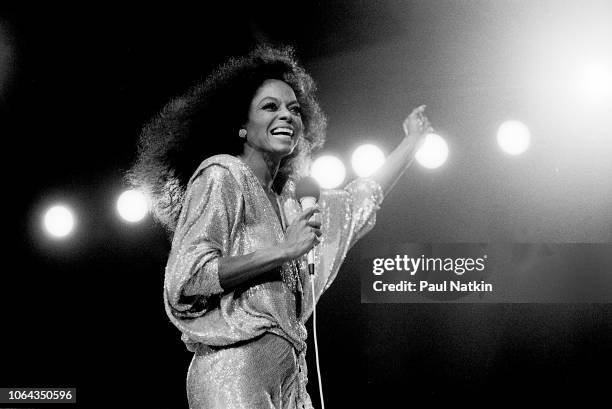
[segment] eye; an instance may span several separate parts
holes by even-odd
[[[291,106],[289,110],[295,115],[300,116],[302,113],[301,107],[297,105]]]
[[[262,108],[265,110],[276,110],[278,107],[276,103],[272,102],[267,102]]]

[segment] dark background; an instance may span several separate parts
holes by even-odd
[[[358,254],[383,251],[386,242],[610,242],[612,238],[612,150],[609,100],[589,107],[568,91],[570,69],[585,56],[610,61],[612,7],[608,2],[520,1],[342,1],[292,3],[272,1],[247,6],[230,0],[218,6],[150,8],[12,5],[0,5],[0,130],[3,142],[3,207],[10,229],[3,246],[0,387],[77,387],[79,406],[186,407],[185,376],[191,358],[164,313],[162,299],[163,271],[170,246],[162,229],[149,219],[138,225],[125,225],[115,216],[115,199],[124,187],[123,172],[131,165],[139,129],[162,105],[231,55],[244,53],[260,40],[294,45],[301,61],[319,84],[319,99],[330,120],[326,150],[347,159],[353,146],[374,141],[388,153],[400,141],[400,123],[413,107],[426,103],[429,119],[450,144],[451,156],[443,168],[431,172],[413,165],[386,200],[374,230],[356,245],[318,309],[319,344],[327,406],[383,407],[395,402],[398,408],[424,402],[483,405],[511,400],[564,402],[568,399],[606,398],[612,357],[612,309],[609,304],[437,304],[361,305],[359,275],[366,266]],[[41,233],[41,210],[58,199],[71,204],[77,213],[77,229],[68,241],[51,241]],[[531,150],[513,159],[499,152],[494,137],[498,124],[514,117],[529,123],[533,136]],[[310,392],[314,403],[319,405],[312,339],[309,345]]]

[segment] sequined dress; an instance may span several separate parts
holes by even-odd
[[[288,181],[278,199],[281,216],[280,220],[263,188],[248,166],[238,158],[228,155],[217,155],[203,161],[189,182],[183,206],[175,232],[165,274],[164,297],[166,311],[171,321],[182,333],[182,339],[194,356],[187,375],[187,395],[190,408],[312,408],[311,401],[306,391],[307,375],[305,359],[307,333],[305,323],[312,312],[311,278],[315,280],[315,300],[331,285],[349,248],[375,225],[375,214],[383,199],[382,190],[374,180],[363,178],[353,181],[344,190],[322,190],[319,202],[323,236],[315,251],[316,275],[312,278],[303,259],[282,265],[277,278],[224,292],[219,284],[217,261],[219,257],[239,256],[280,244],[284,239],[284,229],[301,211],[294,197],[295,183]],[[188,286],[190,297],[184,291]]]

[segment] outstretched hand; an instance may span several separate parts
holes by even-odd
[[[407,138],[411,139],[417,149],[423,143],[425,135],[434,131],[428,119],[423,113],[427,105],[421,105],[413,110],[403,122],[403,129]]]

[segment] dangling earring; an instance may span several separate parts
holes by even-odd
[[[239,137],[242,138],[246,138],[247,132],[247,130],[243,128],[239,130]]]

